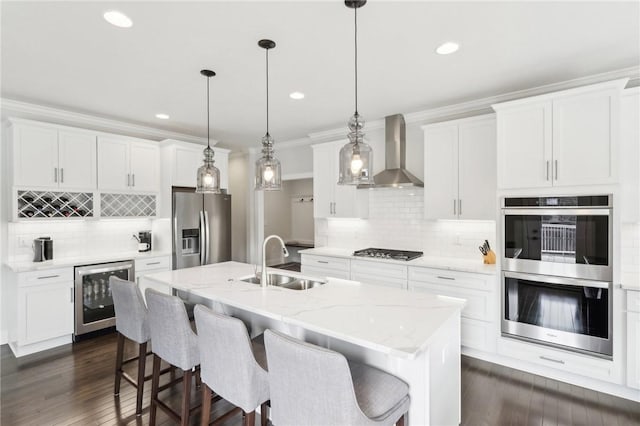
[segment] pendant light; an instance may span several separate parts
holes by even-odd
[[[265,39],[258,41],[258,45],[265,50],[266,56],[266,133],[262,140],[262,157],[256,161],[255,180],[255,190],[281,190],[281,164],[274,156],[274,152],[273,147],[274,141],[269,132],[269,64],[268,60],[269,50],[275,48],[276,44],[272,40]]]
[[[355,111],[348,123],[349,132],[348,136],[349,142],[341,148],[339,156],[339,177],[338,184],[343,185],[374,185],[374,180],[370,170],[373,163],[373,153],[371,148],[364,140],[364,134],[362,130],[364,126],[364,121],[358,112],[358,84],[357,33],[357,10],[366,4],[366,0],[345,0],[345,5],[350,8],[354,9],[354,17],[355,73]]]
[[[207,77],[207,148],[204,149],[203,153],[204,157],[203,160],[204,164],[197,170],[197,182],[196,193],[221,193],[220,186],[220,172],[218,168],[214,166],[214,152],[210,146],[210,129],[209,120],[210,116],[209,109],[209,84],[210,78],[216,75],[214,71],[204,69],[199,72],[204,76]]]

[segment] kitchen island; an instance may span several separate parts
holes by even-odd
[[[375,286],[370,286],[351,281],[331,279],[324,285],[306,290],[292,290],[280,287],[263,287],[239,280],[255,274],[255,266],[232,261],[204,266],[146,275],[140,285],[176,294],[186,300],[208,306],[219,312],[241,318],[250,328],[253,336],[267,328],[276,329],[303,340],[341,352],[349,358],[372,365],[404,379],[410,384],[411,406],[408,419],[410,425],[451,425],[460,424],[460,313],[464,301],[431,295]],[[271,270],[276,274],[283,271]]]

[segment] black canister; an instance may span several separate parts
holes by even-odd
[[[34,254],[33,262],[40,262],[53,259],[53,242],[50,237],[41,237],[35,239],[33,244]]]

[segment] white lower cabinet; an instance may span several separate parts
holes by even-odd
[[[324,278],[326,277],[342,279],[350,279],[350,260],[345,258],[311,255],[302,253],[301,256],[301,273],[305,275],[320,277]]]
[[[495,352],[497,333],[497,317],[495,313],[498,308],[496,301],[497,296],[496,287],[496,275],[489,275],[436,269],[421,267],[408,267],[408,290],[413,291],[419,291],[467,300],[461,315],[461,342],[463,346],[487,352]]]
[[[374,260],[351,260],[351,280],[358,281],[367,284],[371,284],[402,289],[407,289],[407,266],[390,263],[385,263]]]
[[[10,274],[7,294],[3,296],[4,309],[8,311],[9,344],[15,356],[19,357],[64,344],[71,343],[74,326],[74,299],[73,268],[62,268],[41,271]]]
[[[633,388],[640,389],[640,292],[636,291],[627,291],[627,376],[626,381],[628,386]]]
[[[135,259],[134,267],[135,269],[135,283],[139,286],[144,298],[144,295],[146,288],[153,288],[167,294],[171,294],[171,289],[167,287],[153,284],[153,282],[144,279],[144,276],[153,273],[170,271],[172,268],[172,259],[170,255],[164,255],[166,256],[161,256],[137,259]]]

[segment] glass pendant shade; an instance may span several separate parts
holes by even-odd
[[[255,176],[255,190],[281,190],[282,183],[281,178],[281,165],[279,160],[274,157],[273,140],[270,135],[266,134],[263,138],[262,142],[263,146],[262,152],[263,156],[256,161]]]
[[[339,177],[338,184],[345,185],[374,185],[374,180],[371,174],[371,169],[373,162],[373,152],[370,146],[364,140],[364,133],[361,131],[364,126],[364,122],[359,114],[355,113],[351,118],[348,124],[350,131],[349,136],[349,142],[341,148],[339,156]]]
[[[196,193],[221,193],[220,188],[220,171],[214,164],[214,152],[209,146],[203,150],[204,158],[204,163],[197,171],[197,182]]]

